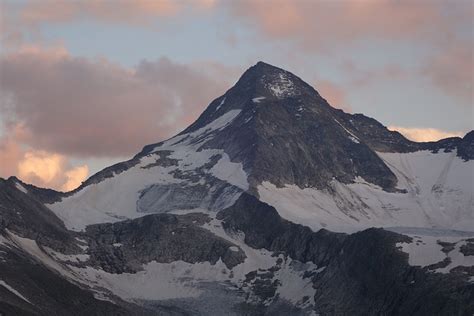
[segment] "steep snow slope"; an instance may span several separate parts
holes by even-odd
[[[157,213],[183,209],[210,209],[217,206],[221,209],[232,204],[241,191],[248,189],[247,176],[240,163],[231,162],[228,156],[222,150],[212,149],[199,149],[205,142],[212,138],[214,133],[223,129],[239,115],[240,110],[231,110],[205,126],[193,132],[176,136],[157,146],[146,156],[139,158],[139,163],[124,171],[101,181],[84,187],[70,196],[48,206],[65,224],[68,229],[77,230],[82,230],[88,225],[105,222],[112,222],[139,217],[151,212]]]
[[[464,161],[456,156],[456,152],[444,153],[433,153],[429,151],[419,151],[411,153],[377,153],[397,177],[399,192],[387,192],[361,178],[352,184],[343,184],[334,179],[329,189],[319,190],[312,188],[300,188],[294,185],[288,185],[280,189],[268,182],[263,183],[257,188],[261,200],[270,204],[276,208],[281,216],[291,221],[309,226],[315,230],[322,228],[337,231],[352,232],[370,227],[386,227],[395,226],[441,228],[474,231],[474,160]]]

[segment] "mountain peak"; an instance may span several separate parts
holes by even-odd
[[[235,85],[224,94],[213,101],[195,122],[177,136],[203,149],[221,150],[227,154],[232,162],[241,163],[248,176],[250,187],[255,187],[264,182],[268,181],[278,186],[294,184],[301,188],[314,187],[321,189],[330,188],[333,182],[351,183],[361,178],[388,191],[396,191],[397,178],[376,152],[413,151],[431,147],[410,142],[401,135],[390,131],[376,120],[360,115],[352,115],[332,107],[312,87],[290,72],[263,62],[258,62],[244,73]],[[145,148],[138,156],[144,156],[159,147],[156,143]],[[469,160],[472,154],[468,149],[463,157]]]
[[[258,61],[255,65],[252,66],[248,69],[250,70],[262,73],[267,72],[284,72],[286,73],[287,71],[283,69],[278,67],[262,61]]]
[[[315,91],[301,79],[292,73],[283,69],[261,61],[260,61],[246,71],[245,71],[235,86],[238,91],[253,94],[254,97],[281,98],[294,96],[309,92],[314,93]]]

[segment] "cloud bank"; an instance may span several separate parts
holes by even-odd
[[[34,184],[68,190],[81,182],[88,173],[87,167],[81,166],[74,167],[69,163],[70,157],[81,158],[131,156],[140,150],[142,146],[165,139],[192,123],[213,98],[225,92],[233,78],[233,69],[214,63],[178,64],[164,57],[155,61],[141,61],[133,70],[112,63],[103,58],[93,59],[73,57],[62,47],[46,49],[38,47],[25,47],[16,52],[0,57],[0,108],[4,129],[4,136],[0,141],[0,156],[2,160],[0,175],[5,177],[15,174]]]
[[[142,145],[158,141],[170,136],[191,123],[213,98],[223,93],[229,85],[228,78],[218,77],[223,70],[216,67],[202,67],[175,63],[165,57],[155,61],[142,61],[136,68],[128,69],[112,63],[103,58],[93,60],[71,56],[63,49],[46,49],[30,48],[0,58],[0,91],[3,96],[0,101],[0,111],[7,114],[6,123],[10,130],[15,126],[21,125],[24,129],[22,139],[23,143],[48,151],[80,157],[109,157],[130,155],[138,151]]]

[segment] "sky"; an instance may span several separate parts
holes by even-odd
[[[0,0],[0,177],[17,176],[26,182],[63,191],[74,189],[89,176],[107,166],[130,158],[145,145],[169,138],[193,122],[212,100],[221,95],[235,83],[243,72],[258,61],[264,61],[293,72],[312,85],[334,106],[351,113],[363,113],[417,141],[428,141],[463,135],[474,128],[473,60],[474,44],[474,2],[470,0],[311,0],[234,0],[154,0]]]

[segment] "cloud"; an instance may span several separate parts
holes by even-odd
[[[26,26],[37,26],[44,23],[65,23],[81,19],[92,19],[104,22],[115,23],[145,24],[156,18],[174,16],[187,10],[212,9],[216,4],[216,0],[194,0],[186,1],[164,0],[155,1],[145,0],[94,0],[80,1],[58,0],[44,0],[40,1],[31,0],[21,3],[17,3],[10,1],[3,2],[3,9],[14,17],[17,23]]]
[[[340,68],[344,73],[348,81],[350,86],[356,88],[370,85],[376,82],[392,80],[405,78],[411,75],[408,71],[395,64],[390,64],[380,67],[373,69],[365,69],[361,67],[353,60],[348,59],[340,64]]]
[[[53,153],[42,150],[37,150],[21,143],[25,136],[25,132],[23,126],[15,126],[8,134],[4,135],[0,138],[0,177],[8,178],[9,176],[16,175],[24,181],[31,183],[37,186],[53,188],[58,190],[67,191],[74,189],[82,183],[87,177],[90,172],[87,165],[73,167],[67,157],[57,153]]]
[[[36,185],[68,191],[76,187],[88,176],[89,166],[73,166],[70,159],[93,158],[111,158],[131,156],[140,150],[142,146],[162,140],[173,135],[194,121],[212,99],[225,92],[240,70],[210,62],[201,62],[187,65],[176,63],[166,58],[153,61],[143,61],[133,68],[126,68],[110,62],[104,58],[90,59],[71,56],[64,47],[53,47],[23,46],[16,52],[0,56],[0,113],[0,125],[3,129],[0,133],[0,176],[5,177],[16,175],[25,181]]]
[[[437,129],[431,128],[411,128],[396,126],[389,126],[388,129],[390,130],[397,131],[404,135],[407,138],[413,141],[422,142],[436,141],[442,139],[452,137],[461,137],[465,134],[461,132],[449,132]]]
[[[188,12],[198,13],[213,8],[216,4],[216,0],[192,0],[186,1],[164,0],[155,1],[149,0],[94,0],[80,1],[58,0],[44,0],[40,1],[30,0],[19,2],[6,0],[0,2],[0,10],[4,13],[0,22],[0,35],[5,45],[18,45],[27,37],[41,37],[41,27],[45,24],[61,24],[84,20],[94,20],[106,23],[136,25],[150,27],[156,19],[171,17]]]
[[[472,17],[470,1],[461,1],[446,3],[442,1],[408,1],[386,0],[346,1],[305,1],[275,0],[270,3],[266,1],[241,0],[241,1],[226,2],[229,12],[236,17],[248,22],[266,36],[279,39],[289,39],[296,42],[304,48],[319,51],[356,41],[376,38],[381,39],[408,39],[432,37],[450,33],[459,24],[469,25]]]
[[[422,73],[430,78],[437,87],[443,90],[448,94],[456,96],[462,101],[469,101],[463,103],[472,106],[474,99],[474,89],[473,85],[474,79],[474,56],[473,47],[461,41],[454,41],[445,49],[440,51],[431,58],[422,67]]]
[[[144,23],[148,18],[164,16],[170,16],[176,14],[180,8],[179,2],[171,0],[150,1],[148,0],[117,0],[113,2],[106,0],[72,1],[56,0],[46,0],[42,1],[29,1],[19,10],[19,18],[22,23],[33,26],[46,22],[66,22],[87,17],[103,21],[125,23]]]
[[[14,142],[10,138],[5,136],[6,137],[0,138],[0,177],[8,177],[12,175],[17,174],[18,170],[17,168],[18,162],[22,157],[23,153],[21,148],[18,143]]]
[[[61,187],[65,191],[70,191],[78,187],[87,177],[89,173],[89,169],[87,165],[82,165],[84,166],[79,166],[72,169],[66,172],[65,173],[67,179],[66,183]]]
[[[283,42],[299,54],[309,55],[339,53],[368,44],[375,45],[378,41],[382,43],[395,41],[402,46],[413,46],[415,54],[425,55],[418,60],[420,70],[412,69],[411,76],[426,76],[439,88],[449,95],[460,98],[463,104],[472,104],[473,94],[473,50],[472,23],[474,16],[472,1],[464,0],[446,2],[440,0],[424,1],[392,0],[336,1],[274,0],[270,2],[266,1],[242,0],[236,1],[224,2],[230,15],[246,24],[266,39],[279,43]],[[407,72],[393,64],[374,71],[357,68],[348,70],[354,84],[365,85],[372,83],[381,77],[392,78],[404,76]]]
[[[178,64],[166,58],[162,58],[156,61],[142,61],[137,67],[130,69],[110,62],[105,59],[90,59],[73,57],[62,47],[48,49],[33,47],[27,47],[16,52],[0,57],[0,106],[7,132],[11,133],[16,126],[23,126],[23,134],[21,142],[34,148],[67,156],[82,157],[105,157],[128,156],[137,152],[143,145],[159,141],[172,135],[192,122],[213,98],[225,92],[234,78],[226,77],[234,71],[221,65],[208,63],[202,63],[194,65]]]
[[[347,112],[351,112],[352,110],[351,106],[347,102],[345,93],[343,89],[334,83],[330,81],[324,80],[319,80],[314,84],[315,88],[320,94],[323,97],[334,107],[339,108]]]
[[[51,183],[59,176],[65,162],[64,156],[48,153],[44,151],[30,151],[25,153],[23,159],[18,162],[18,171],[19,177],[29,182],[46,184]]]
[[[6,168],[1,170],[3,176],[7,177],[12,170],[16,170],[15,174],[24,181],[42,187],[48,187],[64,191],[69,191],[79,186],[87,177],[89,172],[87,166],[72,167],[66,157],[56,153],[52,153],[41,150],[20,150],[17,148],[0,147],[0,155],[1,157],[14,155],[15,161],[10,161],[10,165]]]

